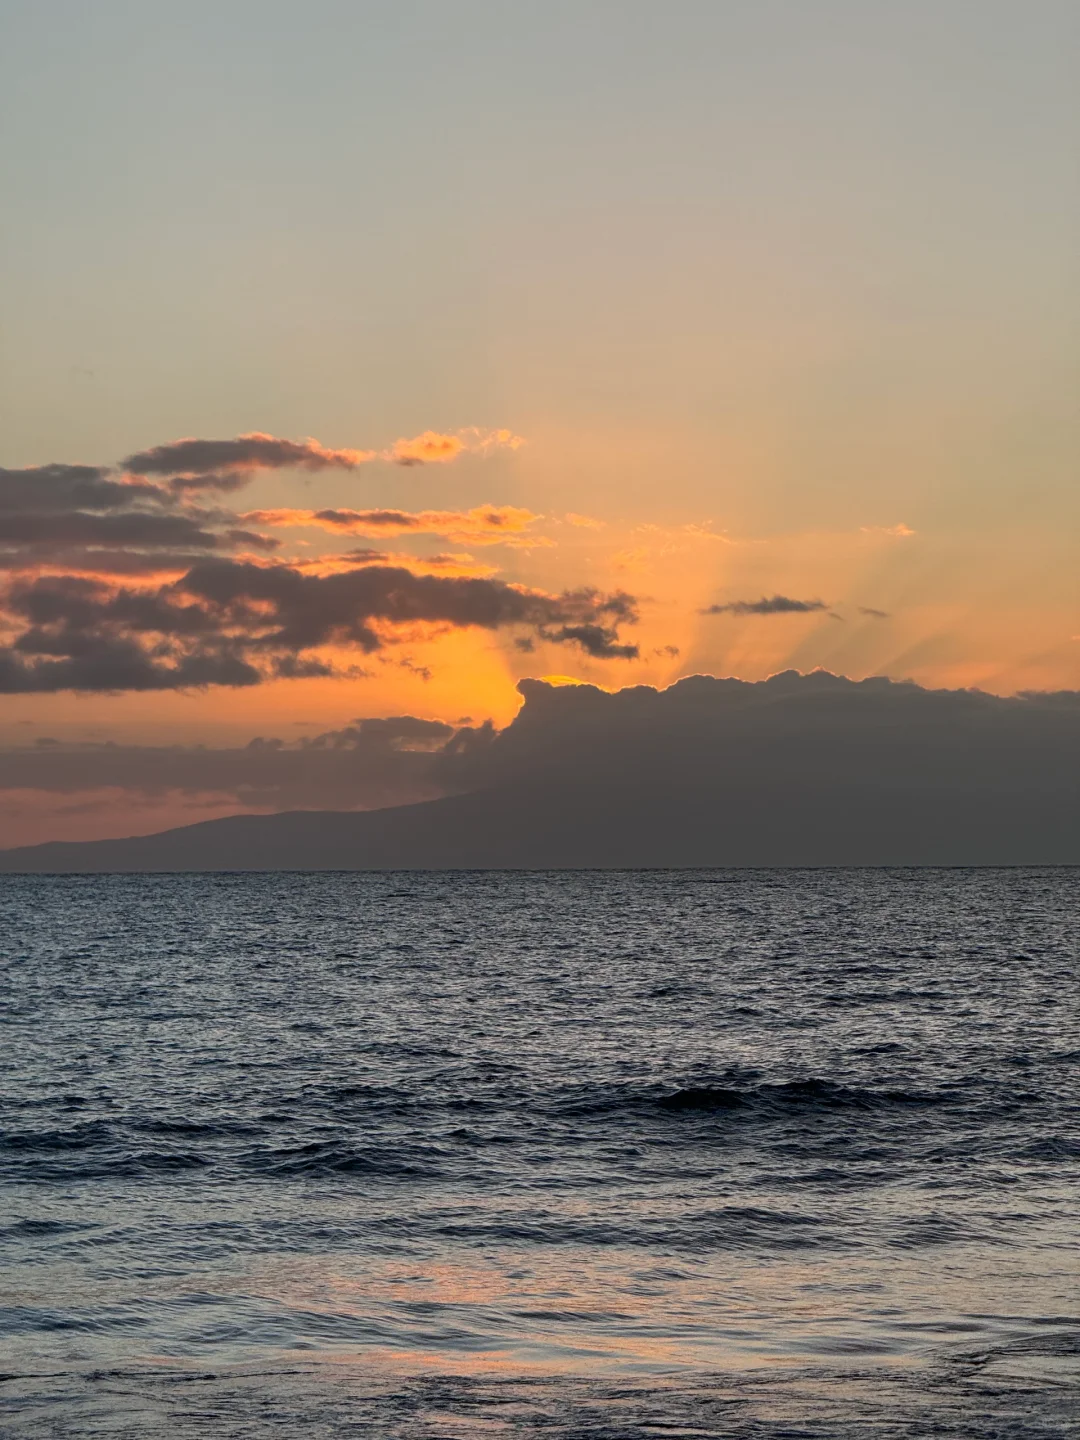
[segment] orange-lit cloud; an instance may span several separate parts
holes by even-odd
[[[516,450],[524,444],[524,439],[505,429],[486,430],[475,427],[468,427],[451,434],[427,431],[411,439],[400,439],[378,457],[404,466],[451,462],[463,453],[487,455],[501,449]]]
[[[343,552],[338,552],[289,561],[293,568],[306,573],[325,575],[354,569],[360,566],[390,566],[406,569],[417,575],[430,574],[483,577],[498,574],[498,567],[482,563],[469,554],[444,552],[429,556],[418,556],[398,551],[388,551],[367,547]]]
[[[463,441],[459,436],[427,431],[412,439],[399,439],[390,449],[385,457],[402,466],[436,463],[446,463],[455,459],[466,448]]]
[[[631,540],[640,542],[614,552],[611,557],[612,568],[618,571],[642,574],[652,571],[659,561],[692,554],[707,555],[714,543],[731,546],[737,543],[726,534],[712,530],[710,521],[690,522],[677,526],[663,526],[652,523],[638,524],[629,533]]]
[[[650,553],[646,547],[637,547],[617,552],[613,556],[611,561],[613,568],[620,571],[641,573],[649,569]]]
[[[861,526],[861,532],[867,534],[876,534],[896,538],[908,538],[918,533],[902,522],[892,526]]]
[[[647,536],[652,543],[658,547],[657,553],[662,554],[680,553],[686,550],[691,543],[699,541],[715,542],[726,545],[736,544],[727,534],[712,530],[710,521],[700,522],[691,522],[675,527],[665,527],[650,522],[636,526],[634,533]]]
[[[315,510],[283,508],[251,511],[242,517],[244,523],[263,524],[279,527],[315,527],[338,533],[368,536],[433,535],[480,544],[511,544],[549,547],[553,542],[543,537],[525,534],[542,516],[523,508],[486,504],[467,511],[429,510],[414,512],[392,509],[355,510],[342,508]]]

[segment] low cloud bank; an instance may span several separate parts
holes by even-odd
[[[556,774],[593,788],[618,785],[631,792],[699,790],[716,792],[753,786],[782,804],[784,793],[819,793],[823,800],[860,785],[885,794],[914,789],[989,794],[1080,792],[1080,692],[1035,693],[1005,698],[970,690],[929,690],[915,684],[878,678],[855,681],[820,671],[805,675],[790,670],[759,683],[706,676],[689,677],[662,691],[642,686],[609,692],[587,685],[557,687],[531,679],[518,684],[526,703],[512,725],[468,756],[460,743],[456,784],[467,770],[470,787],[546,782]]]
[[[446,794],[448,778],[437,773],[437,758],[461,727],[410,716],[361,719],[342,729],[287,742],[277,737],[256,737],[245,745],[233,747],[123,745],[114,743],[68,744],[44,737],[32,745],[0,749],[0,845],[13,845],[60,833],[119,833],[160,828],[187,810],[274,812],[295,809],[367,809],[413,803]]]
[[[305,805],[329,803],[336,787],[346,786],[343,804],[400,803],[400,784],[422,777],[430,791],[435,757],[462,728],[439,721],[401,716],[357,719],[346,727],[295,740],[258,736],[236,747],[122,745],[114,742],[63,742],[44,736],[30,745],[0,749],[0,791],[27,788],[63,793],[98,787],[118,787],[151,795],[177,790],[199,793],[214,791],[265,808],[295,787],[310,786],[307,792],[297,788],[294,800]],[[363,793],[351,793],[358,783]]]

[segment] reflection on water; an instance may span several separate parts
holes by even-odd
[[[538,1375],[568,1373],[661,1374],[710,1366],[726,1370],[782,1365],[813,1357],[924,1363],[937,1341],[1003,1345],[1029,1334],[1032,1320],[1049,1312],[1066,1317],[1080,1289],[1076,1252],[1064,1246],[1054,1250],[1056,1273],[1031,1274],[1029,1256],[1004,1256],[998,1270],[998,1312],[978,1312],[965,1263],[892,1262],[755,1260],[736,1265],[711,1257],[642,1267],[640,1255],[615,1251],[598,1264],[584,1256],[544,1255],[525,1262],[520,1252],[493,1252],[471,1263],[379,1261],[343,1262],[342,1257],[262,1258],[235,1278],[235,1291],[288,1313],[295,1344],[415,1370],[474,1373],[493,1367]]]
[[[487,1368],[472,1374],[409,1373],[365,1365],[347,1357],[324,1357],[317,1362],[294,1356],[255,1365],[192,1369],[168,1363],[83,1372],[71,1369],[45,1378],[8,1381],[0,1412],[15,1418],[14,1434],[52,1439],[165,1434],[180,1440],[198,1437],[299,1437],[322,1440],[351,1435],[412,1440],[473,1440],[473,1436],[541,1434],[560,1440],[637,1440],[664,1435],[763,1440],[881,1440],[946,1435],[955,1440],[1026,1440],[1075,1435],[1078,1349],[1075,1336],[1057,1346],[1050,1336],[1045,1359],[1059,1362],[1054,1376],[1015,1373],[1021,1357],[1010,1352],[965,1355],[912,1372],[901,1367],[788,1369],[764,1368],[730,1374],[702,1371],[671,1378],[536,1377]]]

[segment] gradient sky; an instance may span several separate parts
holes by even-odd
[[[225,438],[255,431],[379,453],[417,434],[504,430],[525,441],[414,468],[377,459],[356,469],[258,471],[241,493],[199,498],[240,512],[331,508],[466,511],[485,504],[529,510],[535,545],[478,545],[460,532],[376,540],[276,525],[277,563],[377,544],[397,555],[467,554],[458,569],[555,593],[586,586],[635,595],[641,623],[619,629],[638,659],[594,658],[579,646],[470,627],[413,628],[361,663],[367,676],[135,694],[21,694],[0,696],[0,739],[236,743],[257,734],[315,733],[364,714],[509,720],[520,675],[558,673],[612,687],[705,671],[753,679],[790,666],[992,689],[1080,688],[1080,424],[1080,11],[1072,0],[711,0],[478,3],[473,0],[213,0],[0,0],[0,431],[6,468],[75,462],[103,466],[182,437]],[[776,596],[822,607],[766,614],[702,611]]]

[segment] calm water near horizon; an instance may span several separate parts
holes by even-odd
[[[0,877],[3,1018],[0,1176],[0,1431],[17,1436],[470,1437],[485,1436],[1027,1437],[1080,1434],[1080,1008],[1077,1004],[1078,869]]]

